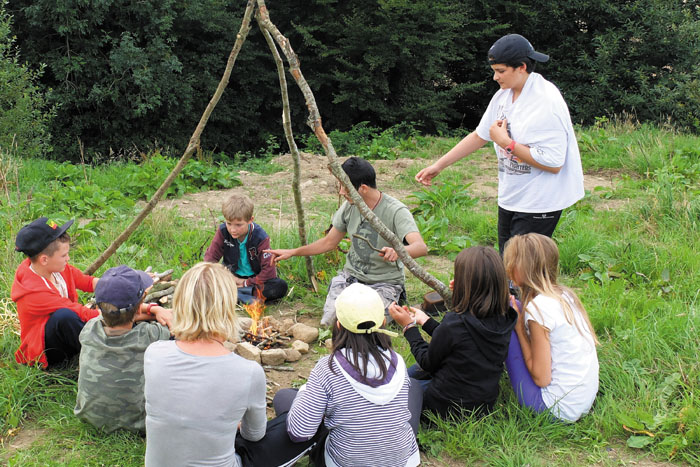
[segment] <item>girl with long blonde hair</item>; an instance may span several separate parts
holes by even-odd
[[[520,302],[512,298],[512,305],[518,312],[518,322],[512,336],[506,366],[513,388],[521,405],[527,406],[538,412],[549,410],[555,417],[572,423],[590,410],[598,390],[598,380],[599,367],[596,350],[597,339],[586,311],[576,294],[570,289],[558,283],[559,251],[551,238],[535,233],[513,236],[505,246],[504,259],[507,274],[520,290]]]

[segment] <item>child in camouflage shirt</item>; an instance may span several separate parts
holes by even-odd
[[[105,272],[95,289],[95,298],[102,315],[88,321],[80,334],[81,349],[77,399],[74,413],[79,418],[110,433],[120,428],[145,433],[145,411],[143,360],[145,349],[154,341],[170,339],[170,332],[164,324],[169,324],[172,311],[153,304],[143,304],[144,296],[154,281],[144,272],[134,270],[126,266],[118,266]],[[158,322],[145,322],[150,317],[155,317]]]

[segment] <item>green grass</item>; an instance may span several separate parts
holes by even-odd
[[[496,411],[483,419],[436,420],[420,429],[419,440],[423,450],[438,463],[513,465],[575,465],[597,463],[607,465],[644,461],[700,464],[700,254],[700,137],[623,121],[606,125],[578,130],[585,170],[613,180],[612,185],[595,189],[563,215],[554,237],[560,248],[562,281],[577,290],[599,335],[600,391],[592,412],[574,425],[555,423],[519,407],[504,376]],[[4,299],[0,315],[0,390],[0,459],[14,465],[142,465],[145,446],[142,438],[127,433],[103,434],[73,417],[75,370],[49,373],[15,364],[12,355],[20,340],[10,327],[15,305]],[[120,174],[134,171],[134,163],[107,167],[60,166],[41,160],[18,161],[1,155],[0,167],[17,166],[17,177],[9,170],[7,192],[0,185],[0,229],[3,247],[0,251],[0,296],[8,298],[14,269],[21,258],[12,248],[16,232],[43,208],[50,217],[65,221],[71,215],[51,202],[57,189],[73,185],[95,185],[67,199],[78,212],[97,212],[70,230],[74,239],[70,262],[83,269],[95,259],[132,219],[136,210],[127,197],[100,198],[107,190],[128,193],[128,179]],[[416,191],[415,197],[404,199],[422,219],[418,222],[431,251],[445,251],[449,260],[461,246],[496,243],[496,201],[483,199],[468,183],[478,175],[474,165],[464,161],[443,172],[438,186],[423,191],[412,180],[417,168],[399,171],[394,181],[398,189]],[[101,270],[123,262],[137,268],[175,269],[176,277],[201,258],[211,236],[210,226],[179,218],[174,211],[156,210]],[[361,141],[366,129],[344,136],[343,145],[384,157],[432,159],[450,149],[459,139],[413,135],[402,127],[392,133],[375,132],[372,141]],[[303,258],[282,262],[279,273],[289,281],[292,292],[279,306],[300,308],[300,312],[320,316],[326,290],[314,295],[308,288]],[[312,200],[307,206],[309,239],[320,237],[338,203]],[[313,258],[323,288],[344,262],[343,254],[331,253]],[[452,277],[451,262],[423,257],[418,262],[445,283]],[[296,225],[281,229],[265,226],[280,248],[298,245]],[[10,453],[8,447],[18,430],[23,433],[41,430],[33,443]],[[406,278],[409,303],[419,303],[428,288],[414,277]],[[399,336],[394,343],[409,365],[414,361],[406,342]],[[263,172],[270,170],[269,159],[261,163],[245,162]],[[182,184],[184,191],[197,191],[196,182]]]

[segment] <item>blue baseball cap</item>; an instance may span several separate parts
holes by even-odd
[[[140,302],[147,288],[153,284],[153,280],[146,272],[135,270],[125,265],[121,265],[108,269],[99,279],[95,288],[95,300],[99,303],[108,303],[118,308],[120,312],[130,310]]]

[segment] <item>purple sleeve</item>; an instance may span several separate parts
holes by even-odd
[[[320,360],[313,369],[304,389],[299,391],[288,414],[287,423],[287,431],[290,437],[293,442],[302,442],[311,439],[315,434],[323,420],[326,411],[328,396],[324,387],[323,382],[325,379],[324,374],[328,369],[328,357]]]
[[[223,251],[224,241],[222,232],[220,228],[218,228],[214,237],[209,247],[205,253],[204,257],[204,261],[209,262],[219,262],[223,255]]]
[[[263,286],[264,283],[269,280],[277,277],[276,267],[271,262],[271,257],[270,253],[263,253],[263,251],[270,248],[270,239],[269,236],[263,239],[256,247],[258,260],[261,268],[260,272],[256,275],[248,280],[249,285]]]

